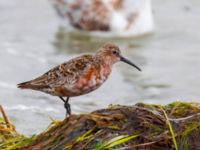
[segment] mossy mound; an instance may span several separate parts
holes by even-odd
[[[63,149],[70,150],[101,150],[106,149],[129,150],[167,150],[171,149],[188,150],[200,150],[200,103],[187,103],[175,102],[165,106],[144,104],[140,103],[133,106],[128,106],[112,105],[105,109],[95,111],[89,114],[76,115],[72,115],[64,120],[62,121],[53,121],[47,130],[36,136],[31,138],[25,138],[23,143],[16,143],[16,146],[11,145],[13,149],[28,150],[59,150]],[[5,149],[8,145],[5,140],[5,143],[0,145],[0,150],[4,146]]]

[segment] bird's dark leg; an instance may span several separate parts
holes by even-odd
[[[69,116],[72,114],[71,113],[71,109],[70,105],[68,101],[69,101],[69,97],[67,97],[65,102],[64,105],[64,106],[66,110],[66,116],[70,115]]]
[[[68,104],[69,98],[68,96],[66,100],[62,97],[58,97],[64,102],[64,106],[66,110],[66,116],[71,115],[71,108],[69,102]]]
[[[59,96],[59,97],[65,104],[65,101],[63,97]]]

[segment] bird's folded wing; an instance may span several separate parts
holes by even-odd
[[[91,55],[82,55],[84,56],[77,57],[54,68],[50,70],[46,73],[40,77],[32,81],[33,84],[38,85],[46,86],[55,87],[62,85],[68,86],[67,85],[71,86],[85,73],[83,72],[87,72],[87,71],[93,63],[93,59]]]
[[[85,72],[90,68],[91,64],[93,64],[93,59],[91,55],[82,55],[84,56],[77,57],[66,62],[62,64],[55,67],[47,72],[41,76],[30,81],[18,84],[18,87],[21,88],[39,89],[40,88],[49,88],[56,87],[64,85],[67,87],[68,86],[72,86],[84,73]]]

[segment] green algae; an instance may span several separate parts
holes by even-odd
[[[185,137],[191,133],[192,132],[199,129],[200,127],[200,120],[198,121],[192,122],[186,125],[184,130],[182,136]]]
[[[177,101],[173,102],[168,105],[164,106],[167,112],[175,117],[180,118],[178,117],[183,117],[191,115],[197,113],[199,113],[200,107],[199,103],[191,102],[184,102]]]
[[[24,146],[31,142],[35,139],[35,135],[31,136],[32,137],[27,137],[20,135],[18,136],[17,136],[13,138],[11,138],[7,140],[2,144],[0,144],[0,149],[10,150],[19,148]]]
[[[181,136],[179,138],[178,143],[177,141],[179,148],[179,149],[183,150],[187,150],[191,149],[189,148],[190,146],[188,145],[191,145],[190,138],[191,137],[193,136],[194,132],[199,132],[199,134],[200,136],[200,120],[192,122],[191,122],[185,125]],[[199,136],[196,136],[196,139],[198,142]]]

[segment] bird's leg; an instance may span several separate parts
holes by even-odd
[[[59,97],[65,104],[65,100],[66,101],[63,97],[59,96]]]
[[[70,105],[68,101],[69,101],[69,97],[67,97],[67,99],[65,101],[64,106],[66,110],[66,116],[70,115],[69,116],[72,114],[71,113],[71,109]]]
[[[60,96],[59,98],[64,102],[64,106],[66,110],[66,116],[71,115],[71,110],[69,102],[68,104],[69,98],[68,96],[66,100],[62,97]]]

